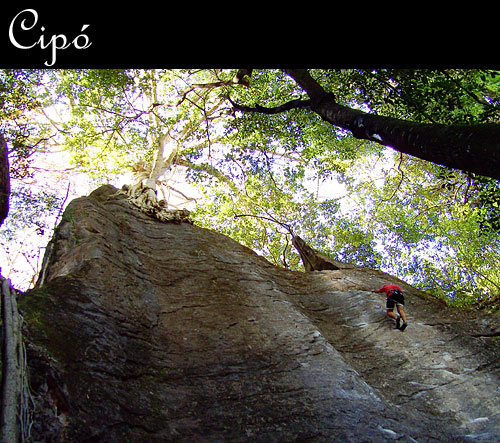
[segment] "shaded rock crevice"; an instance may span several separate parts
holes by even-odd
[[[300,274],[276,267],[247,248],[222,235],[187,223],[164,223],[143,212],[113,188],[105,185],[89,196],[71,201],[52,241],[53,247],[46,258],[45,276],[36,289],[21,296],[20,304],[29,327],[26,332],[32,375],[39,379],[33,396],[38,400],[33,419],[41,421],[36,438],[43,442],[44,432],[41,395],[45,372],[37,370],[43,354],[68,402],[57,414],[61,419],[51,425],[51,442],[57,425],[59,441],[145,442],[150,441],[308,441],[321,442],[344,441],[491,441],[500,436],[498,395],[499,379],[497,338],[473,336],[499,328],[493,317],[448,308],[437,300],[399,281],[407,295],[408,328],[403,334],[384,318],[385,299],[372,291],[395,279],[381,272],[336,262],[330,269]]]

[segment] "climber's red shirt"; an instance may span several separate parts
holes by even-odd
[[[385,292],[388,297],[390,291],[395,290],[402,291],[400,287],[396,285],[387,284],[383,286],[376,292]]]

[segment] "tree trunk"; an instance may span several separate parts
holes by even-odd
[[[17,306],[15,299],[15,294],[11,289],[9,280],[0,277],[1,283],[1,297],[3,332],[2,363],[2,392],[1,423],[1,434],[2,442],[9,443],[14,443],[18,441],[18,422],[17,418],[19,409],[21,386],[20,368],[18,359],[19,321]]]
[[[146,167],[139,168],[138,173],[135,178],[132,186],[126,186],[122,189],[128,196],[130,201],[145,212],[163,221],[186,221],[190,211],[185,210],[167,209],[168,202],[159,200],[157,194],[157,185],[161,176],[170,169],[177,154],[177,145],[175,140],[168,133],[160,136],[157,149],[156,154],[150,169]]]
[[[0,134],[0,227],[8,214],[9,206],[10,184],[8,154],[7,149],[7,145],[2,134]]]
[[[315,251],[309,246],[298,236],[294,236],[292,239],[292,244],[300,254],[304,267],[307,272],[315,271],[330,270],[338,270],[339,268],[332,259],[319,253]]]
[[[148,178],[143,185],[152,189],[156,189],[156,184],[158,180],[171,166],[174,158],[177,152],[177,148],[175,145],[175,141],[171,138],[169,134],[165,134],[160,137],[158,148],[156,152],[156,156],[152,165],[151,172]]]
[[[423,124],[369,114],[364,112],[346,107],[336,103],[334,96],[326,92],[309,74],[306,70],[296,69],[285,70],[308,94],[311,99],[311,109],[329,123],[347,130],[351,131],[354,137],[374,141],[383,145],[391,147],[400,152],[437,164],[493,178],[500,179],[500,124],[456,125]]]

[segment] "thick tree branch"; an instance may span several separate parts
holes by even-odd
[[[197,164],[193,163],[186,159],[182,158],[177,158],[174,163],[177,165],[182,166],[198,171],[203,171],[213,176],[222,182],[227,184],[234,193],[238,194],[240,191],[231,179],[223,173],[214,167],[207,163]]]
[[[500,180],[500,124],[459,125],[423,124],[392,118],[379,116],[370,114],[338,104],[333,95],[325,91],[321,85],[312,78],[307,70],[299,69],[284,70],[290,76],[306,91],[310,98],[310,109],[319,115],[326,121],[334,125],[350,131],[356,138],[369,140],[391,147],[400,152],[441,165],[494,178]]]
[[[244,112],[248,112],[261,113],[265,114],[270,115],[276,114],[288,111],[292,109],[300,109],[309,108],[311,104],[311,100],[304,100],[298,99],[290,101],[282,105],[275,107],[271,108],[263,107],[259,105],[252,107],[241,105],[234,102],[229,98],[228,98],[233,107],[237,110]]]

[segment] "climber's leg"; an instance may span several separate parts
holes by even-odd
[[[387,298],[386,305],[386,315],[390,318],[396,320],[397,320],[397,316],[394,312],[395,302],[389,298]]]
[[[387,309],[386,312],[387,316],[395,320],[397,319],[397,316],[392,309]]]
[[[403,305],[398,303],[397,306],[397,310],[400,316],[403,321],[403,324],[402,324],[400,329],[403,331],[407,326],[407,321],[406,316]]]
[[[407,322],[406,313],[405,315],[404,306],[401,304],[397,304],[397,310],[403,321],[405,323]]]

